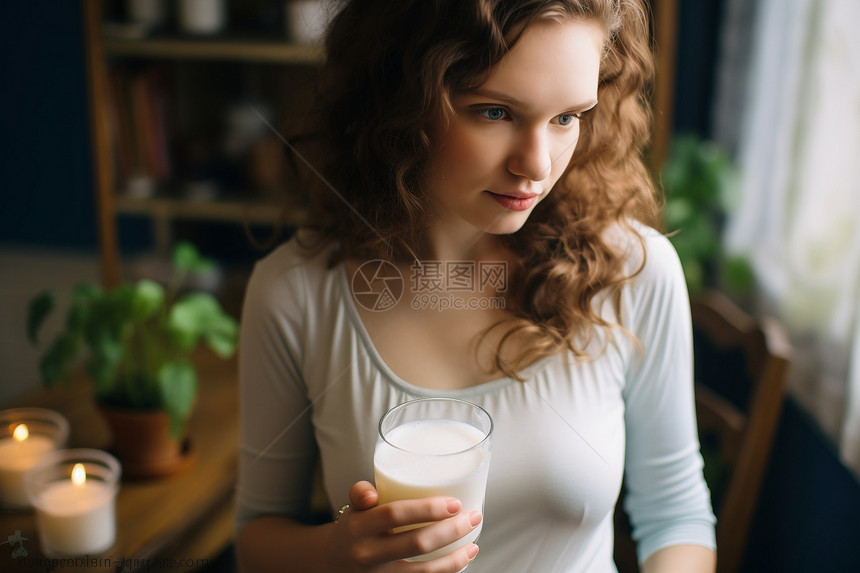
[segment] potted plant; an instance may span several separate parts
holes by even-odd
[[[689,292],[694,296],[709,287],[717,287],[737,295],[750,291],[754,282],[753,272],[747,260],[740,256],[729,256],[723,247],[722,234],[729,201],[735,182],[735,173],[730,159],[718,145],[693,135],[681,135],[674,139],[668,160],[661,173],[662,183],[666,191],[665,218],[669,237],[677,251],[683,267]]]
[[[166,287],[147,279],[105,290],[86,282],[71,291],[64,326],[40,357],[41,378],[49,386],[69,378],[74,366],[83,355],[85,371],[93,385],[95,399],[112,432],[115,452],[123,463],[125,474],[131,476],[159,475],[175,471],[188,457],[185,425],[195,403],[198,379],[190,354],[203,343],[223,359],[232,356],[237,343],[238,327],[236,320],[227,314],[211,294],[197,291],[183,292],[182,285],[189,274],[206,272],[213,267],[190,243],[178,243],[173,254],[173,276]],[[28,335],[33,345],[38,343],[37,335],[44,321],[55,307],[54,292],[46,291],[36,296],[29,304]],[[129,444],[128,438],[139,442]]]

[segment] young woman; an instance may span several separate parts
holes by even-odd
[[[677,257],[666,239],[652,228],[660,222],[656,194],[640,157],[649,133],[646,93],[652,72],[646,11],[640,0],[351,0],[332,21],[314,125],[318,128],[317,183],[310,192],[311,219],[299,235],[257,265],[247,290],[241,347],[242,413],[237,552],[246,571],[417,572],[565,572],[613,572],[613,510],[624,477],[627,503],[645,572],[714,571],[714,520],[701,472],[692,395],[691,332],[687,294]],[[377,420],[392,406],[420,396],[456,396],[478,404],[494,417],[493,453],[483,515],[461,511],[459,499],[439,497],[379,504],[371,479]],[[316,459],[321,461],[325,490],[333,507],[345,506],[331,523],[303,525]],[[483,521],[478,542],[428,562],[404,562],[460,539]],[[395,526],[430,522],[426,526],[395,534]]]

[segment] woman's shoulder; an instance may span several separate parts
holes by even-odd
[[[654,343],[653,338],[659,325],[677,321],[689,322],[689,297],[682,267],[676,251],[668,237],[657,230],[641,223],[635,222],[630,224],[620,225],[614,236],[618,248],[623,249],[625,277],[630,277],[621,285],[619,322],[632,332],[646,348]],[[684,327],[673,330],[676,334],[683,335]]]
[[[633,277],[633,282],[648,283],[683,280],[683,273],[677,253],[669,238],[657,230],[636,220],[629,220],[623,223],[617,223],[606,229],[605,240],[624,258],[624,275]]]
[[[334,275],[329,262],[336,245],[313,242],[307,234],[297,234],[265,256],[256,263],[248,283],[247,293],[268,299],[267,294],[276,293],[284,294],[285,289],[293,292],[302,291],[315,291],[323,280],[331,280]]]
[[[254,268],[254,275],[274,278],[285,274],[306,273],[313,273],[327,270],[335,245],[330,243],[323,243],[316,241],[312,235],[300,231],[257,262]]]

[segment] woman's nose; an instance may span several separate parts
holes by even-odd
[[[546,130],[540,129],[534,129],[520,134],[516,140],[508,161],[508,169],[512,174],[526,178],[532,181],[542,181],[550,175],[552,168],[552,158]]]

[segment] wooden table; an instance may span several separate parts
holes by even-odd
[[[0,512],[0,571],[127,571],[142,570],[187,572],[199,569],[225,549],[231,541],[233,524],[233,496],[237,473],[238,408],[236,360],[222,361],[207,351],[197,354],[199,385],[197,404],[189,424],[189,435],[197,454],[194,465],[180,473],[147,481],[123,481],[117,497],[117,541],[106,553],[75,562],[51,563],[41,552],[33,513]],[[37,393],[15,405],[43,407],[58,411],[68,418],[71,430],[68,447],[110,449],[110,435],[92,400],[91,387],[81,375],[70,384]],[[27,553],[25,557],[12,557],[13,546],[6,538],[17,535],[27,540],[14,543],[15,547],[23,546]]]

